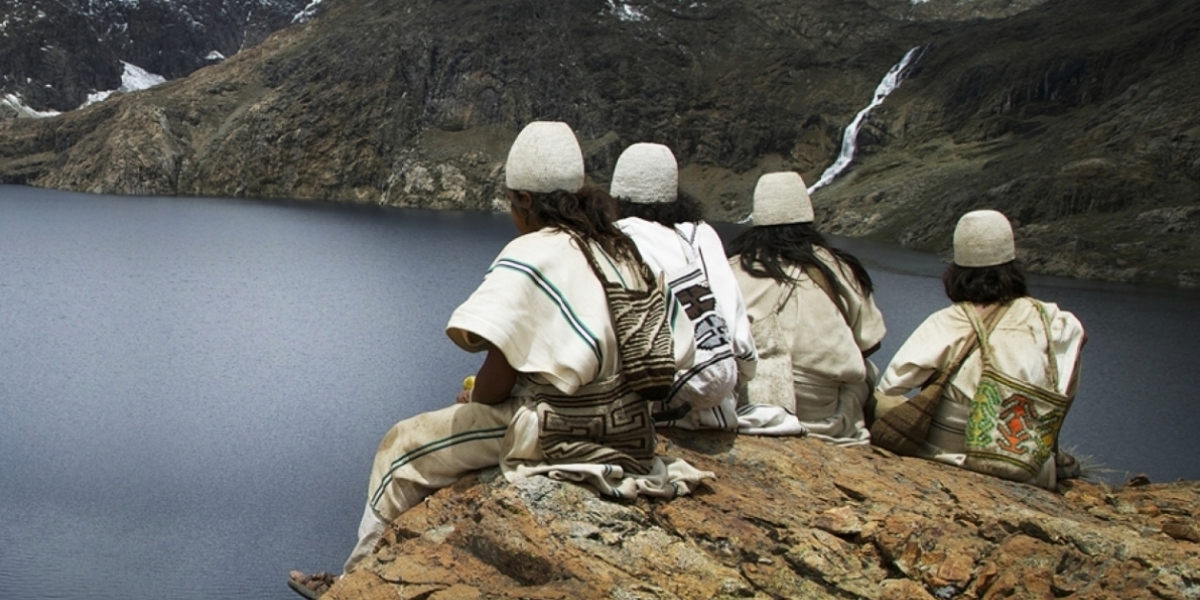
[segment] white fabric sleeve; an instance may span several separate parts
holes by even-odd
[[[926,319],[910,336],[895,354],[890,363],[880,378],[877,388],[878,392],[888,395],[902,396],[922,386],[944,361],[950,348],[944,335],[940,335],[942,328],[939,323],[938,312]]]

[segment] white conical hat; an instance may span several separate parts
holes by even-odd
[[[654,143],[636,143],[627,148],[617,160],[610,188],[610,196],[635,203],[649,204],[675,201],[678,196],[678,168],[676,158],[668,147]]]
[[[958,222],[954,234],[954,263],[963,267],[985,267],[1003,264],[1015,260],[1015,247],[1013,233],[1010,222],[1002,213],[992,210],[978,210],[964,214]]]
[[[573,131],[566,123],[536,121],[530,123],[520,132],[510,148],[506,164],[506,187],[513,190],[544,193],[560,190],[573,193],[582,188],[584,183],[584,164],[581,150]]]
[[[814,219],[813,207],[806,187],[800,175],[794,172],[789,171],[764,174],[758,179],[753,198],[753,222],[755,226],[801,223],[811,223]]]

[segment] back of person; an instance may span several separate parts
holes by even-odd
[[[764,319],[771,310],[780,307],[779,323],[791,354],[796,372],[805,380],[851,383],[865,381],[867,377],[866,361],[862,361],[862,351],[880,342],[882,321],[870,304],[863,304],[868,298],[850,272],[824,248],[815,247],[813,254],[835,274],[835,279],[826,285],[836,296],[836,302],[808,270],[792,266],[786,270],[795,280],[791,283],[783,283],[771,278],[755,277],[742,268],[739,258],[731,262],[735,276],[747,302],[749,319],[756,321]]]
[[[988,366],[992,372],[1072,399],[1078,382],[1080,354],[1087,337],[1077,317],[1052,303],[1042,302],[1028,296],[1023,274],[1016,262],[1011,227],[1006,218],[994,211],[976,211],[963,216],[955,235],[955,263],[949,266],[943,279],[948,297],[955,303],[930,315],[900,347],[880,379],[876,392],[882,408],[909,401],[905,396],[926,385],[939,373],[951,373],[917,455],[944,463],[982,470],[987,468],[972,460],[967,445],[967,429],[982,426],[980,418],[972,419],[979,385],[984,376],[985,362],[976,325],[987,338]],[[1055,447],[1028,482],[1053,490],[1060,477],[1077,475],[1077,463]],[[1004,428],[1017,446],[1032,437],[1046,435],[1037,424],[1018,414],[1008,415]],[[1002,403],[1012,398],[995,398]],[[1052,417],[1046,413],[1033,418]]]
[[[643,495],[668,498],[689,493],[698,482],[714,477],[680,460],[655,455],[656,442],[647,399],[668,394],[676,372],[692,366],[695,344],[691,322],[677,316],[678,303],[649,267],[642,262],[632,241],[614,227],[614,204],[606,192],[585,184],[582,155],[574,132],[564,123],[534,122],[521,131],[510,150],[504,175],[513,219],[521,235],[505,246],[475,291],[450,315],[446,335],[464,350],[486,354],[472,389],[460,393],[455,404],[407,418],[391,426],[375,452],[357,544],[344,565],[345,573],[357,569],[374,550],[389,522],[434,492],[471,471],[497,466],[509,481],[541,474],[588,484],[601,494],[627,499]],[[336,579],[332,574],[291,573],[288,586],[307,598],[316,597]]]
[[[732,242],[730,262],[745,299],[760,360],[759,376],[745,387],[743,402],[750,404],[778,404],[793,412],[809,435],[842,445],[863,445],[870,441],[863,410],[872,389],[875,367],[865,358],[878,347],[886,331],[882,315],[874,303],[872,283],[864,268],[852,256],[831,247],[813,227],[813,209],[802,180],[796,172],[769,173],[760,178],[754,194],[754,226]],[[776,361],[786,363],[777,367],[768,366]]]
[[[746,377],[753,376],[756,355],[739,289],[725,260],[724,246],[714,229],[701,220],[699,205],[692,199],[678,192],[677,163],[669,148],[658,144],[641,143],[630,146],[618,159],[610,192],[618,200],[622,217],[617,226],[632,238],[646,262],[664,274],[673,292],[692,322],[696,337],[696,359],[693,366],[679,373],[669,400],[657,406],[657,425],[667,427],[737,429],[735,386],[740,372]]]

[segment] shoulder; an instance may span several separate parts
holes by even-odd
[[[814,245],[814,254],[819,260],[825,264],[846,284],[853,285],[856,290],[858,289],[857,281],[850,267],[837,258],[828,248]]]
[[[522,235],[510,241],[501,251],[497,259],[510,258],[529,258],[542,256],[549,252],[555,252],[570,249],[578,249],[574,239],[571,235],[564,232],[552,229],[543,229]]]
[[[1023,302],[1034,317],[1041,318],[1035,313],[1039,304],[1047,317],[1056,336],[1065,337],[1074,337],[1082,334],[1083,326],[1080,320],[1071,312],[1061,309],[1056,303],[1040,301],[1031,297],[1029,302]]]
[[[957,332],[961,330],[968,330],[972,328],[970,320],[959,305],[952,304],[930,314],[917,328],[917,332],[935,333],[941,331]]]
[[[649,235],[664,235],[673,233],[670,229],[656,222],[648,221],[638,217],[626,217],[616,221],[617,227],[627,234],[632,236],[636,234]]]
[[[715,238],[719,240],[719,235],[711,225],[705,221],[703,220],[688,224],[696,229],[698,239],[700,237],[708,239]]]

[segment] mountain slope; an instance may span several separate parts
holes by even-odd
[[[0,0],[0,98],[12,94],[34,109],[64,111],[79,107],[90,93],[116,90],[121,82],[122,60],[169,79],[178,78],[260,42],[270,33],[290,24],[308,0]]]
[[[937,251],[945,249],[957,214],[977,206],[994,206],[1012,214],[1027,261],[1044,272],[1189,285],[1199,277],[1200,251],[1190,239],[1200,215],[1195,209],[1200,183],[1195,143],[1197,119],[1189,101],[1200,78],[1194,39],[1200,20],[1196,3],[1143,0],[972,1],[835,0],[617,3],[598,0],[532,0],[520,3],[343,0],[309,23],[282,30],[251,50],[174,82],[45,121],[0,121],[0,181],[100,192],[325,199],[438,208],[488,208],[502,196],[498,177],[507,145],[521,125],[536,118],[570,121],[584,142],[590,174],[604,183],[618,154],[630,142],[653,140],[671,145],[681,161],[681,185],[701,198],[713,220],[738,220],[748,213],[754,179],[767,170],[795,169],[812,183],[836,155],[845,125],[867,104],[880,77],[912,47],[926,47],[903,83],[870,117],[860,136],[860,155],[842,177],[813,195],[821,225],[832,232],[891,240]]]

